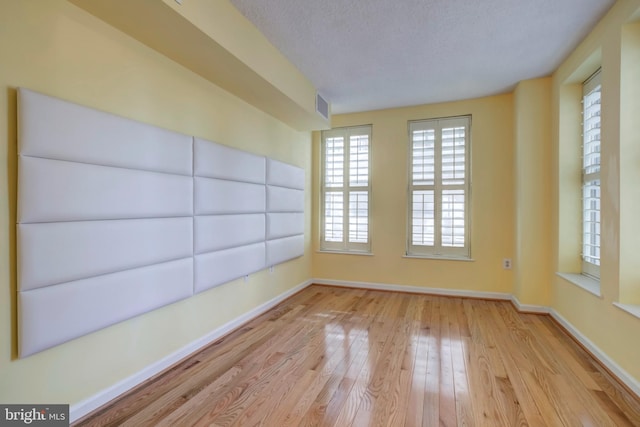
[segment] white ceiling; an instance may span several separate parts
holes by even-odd
[[[230,0],[318,89],[321,94],[331,102],[333,114],[466,99],[512,91],[517,81],[550,75],[613,4],[616,0]]]

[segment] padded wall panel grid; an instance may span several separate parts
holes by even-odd
[[[187,297],[193,293],[193,215],[192,138],[116,116],[20,89],[19,94],[18,255],[19,352],[22,357]]]
[[[191,216],[193,208],[193,184],[191,178],[185,176],[96,165],[32,157],[21,155],[19,161],[19,180],[20,184],[18,208],[18,217],[20,223],[142,218]]]
[[[194,175],[203,177],[224,179],[228,180],[260,184],[264,184],[266,180],[266,158],[219,144],[198,138],[194,138],[194,151],[196,154],[194,158]]]
[[[21,316],[19,323],[21,356],[29,355],[149,311],[192,296],[193,267],[193,258],[179,260],[66,283],[56,286],[49,286],[21,293],[18,303]]]
[[[195,176],[195,215],[202,215],[238,214],[253,213],[265,213],[266,191],[264,185],[251,183],[226,180],[205,178]]]
[[[266,242],[267,248],[267,265],[275,265],[302,256],[304,253],[304,235],[297,235],[284,238],[269,240]]]
[[[195,241],[195,254],[210,252],[256,243],[264,241],[265,231],[266,227],[265,222],[265,216],[262,212],[258,214],[226,215],[195,216],[195,229],[199,231],[194,235]]]
[[[272,159],[267,159],[267,185],[304,190],[305,178],[304,169]]]
[[[305,178],[303,169],[271,159],[267,159],[267,232],[266,236],[267,242],[267,265],[274,265],[304,255],[304,190]]]
[[[265,242],[263,242],[223,250],[200,254],[195,257],[195,270],[194,291],[198,293],[230,281],[261,270],[265,268]]]
[[[267,240],[271,240],[279,238],[287,237],[304,234],[304,213],[300,212],[295,212],[273,213],[267,213]]]
[[[26,356],[211,288],[304,254],[304,170],[281,162],[81,106],[19,88],[18,105],[19,164],[18,183],[18,324],[20,357]]]
[[[141,170],[146,170],[192,176],[192,150],[185,150],[185,146],[191,144],[192,137],[89,108],[20,88],[18,108],[19,127],[19,151],[22,155]]]
[[[196,138],[194,148],[195,166],[194,170],[195,190],[195,227],[196,243],[194,292],[199,292],[263,269],[266,264],[265,243],[266,179],[266,159],[261,157],[212,142]]]
[[[304,191],[299,189],[286,188],[269,185],[267,187],[267,210],[271,212],[298,212],[304,208]]]
[[[160,218],[156,219],[145,219],[102,221],[82,221],[24,224],[18,224],[18,238],[21,243],[18,256],[18,269],[20,273],[21,290],[23,291],[99,275],[190,257],[192,253],[193,222],[191,218]]]

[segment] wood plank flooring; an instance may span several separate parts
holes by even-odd
[[[518,313],[509,302],[466,299],[318,286],[314,284],[268,312],[82,420],[75,425],[176,426],[493,426],[640,426],[640,401],[628,392],[547,316]]]

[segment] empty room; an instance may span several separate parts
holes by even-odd
[[[429,0],[310,1],[299,0],[0,0],[0,170],[0,425],[175,426],[640,426],[640,131],[640,0],[443,1]]]

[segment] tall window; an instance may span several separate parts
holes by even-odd
[[[601,88],[600,69],[583,83],[583,145],[582,156],[583,160],[582,177],[582,273],[599,279],[600,273],[600,225],[601,221],[600,214],[600,153],[601,143],[600,139],[601,109]]]
[[[408,255],[415,255],[469,258],[470,254],[469,233],[469,199],[470,181],[469,170],[470,116],[416,121],[409,122],[410,146],[409,196],[410,194]]]
[[[370,153],[371,125],[346,128],[338,128],[322,132],[322,197],[321,240],[320,249],[325,250],[370,252],[369,215],[370,189]]]

